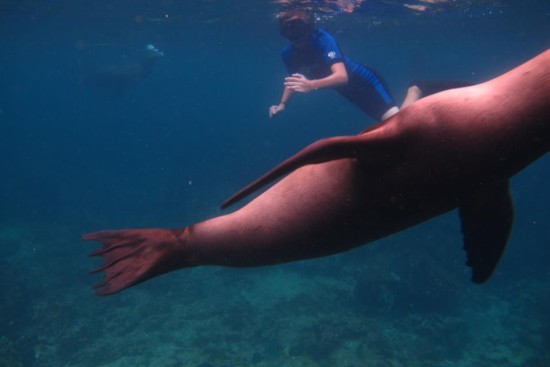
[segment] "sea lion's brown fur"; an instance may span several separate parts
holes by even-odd
[[[490,81],[470,87],[450,90],[420,100],[389,119],[378,124],[357,136],[329,138],[315,143],[287,161],[226,203],[228,205],[276,178],[289,174],[240,210],[177,230],[149,229],[103,231],[85,235],[83,239],[103,241],[103,247],[93,254],[105,257],[105,264],[98,270],[106,273],[104,281],[97,285],[99,295],[112,294],[156,276],[179,268],[206,265],[245,267],[266,265],[324,256],[344,251],[395,233],[458,207],[461,213],[466,246],[476,282],[485,281],[494,270],[505,246],[512,221],[513,210],[508,193],[508,179],[547,152],[550,145],[550,51],[546,51],[516,68]]]

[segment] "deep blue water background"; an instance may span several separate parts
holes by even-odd
[[[123,356],[132,355],[143,365],[169,365],[146,351],[117,347],[128,335],[148,334],[137,326],[152,313],[163,314],[163,321],[182,311],[197,316],[192,309],[173,311],[167,305],[189,306],[193,294],[204,303],[195,307],[222,302],[214,296],[221,286],[230,297],[242,297],[240,283],[273,276],[274,268],[245,270],[210,269],[176,273],[109,299],[96,298],[88,288],[95,281],[86,272],[98,263],[85,257],[92,247],[80,241],[80,234],[104,228],[135,227],[179,227],[220,214],[218,206],[225,198],[276,163],[322,136],[353,134],[374,122],[334,93],[323,91],[295,98],[281,117],[271,120],[267,116],[268,107],[279,100],[285,71],[278,54],[284,43],[278,33],[274,14],[279,7],[266,1],[237,2],[187,1],[0,1],[0,280],[2,284],[0,327],[0,366],[124,365]],[[399,102],[410,80],[421,78],[482,81],[495,76],[550,47],[550,7],[545,0],[487,2],[453,7],[441,12],[414,13],[387,1],[387,8],[368,1],[354,14],[341,14],[322,20],[322,26],[335,34],[344,52],[382,72]],[[550,174],[548,156],[535,163],[512,181],[517,218],[509,249],[491,285],[476,288],[468,283],[457,218],[453,213],[386,240],[379,245],[332,258],[284,266],[280,270],[314,279],[321,274],[331,281],[394,273],[424,282],[425,267],[414,267],[400,256],[436,255],[429,261],[451,273],[459,293],[446,295],[457,298],[464,292],[482,292],[511,303],[527,284],[537,284],[527,291],[538,308],[517,310],[520,315],[530,314],[540,327],[538,338],[529,344],[533,354],[531,365],[548,365],[550,358],[544,348],[550,346],[548,317],[543,316],[550,305],[548,293],[550,222],[548,183]],[[150,42],[166,53],[150,74],[122,92],[85,83],[85,76],[100,67],[138,63]],[[278,358],[316,354],[294,350],[277,339],[281,352],[265,353],[252,362],[243,340],[255,339],[249,336],[233,340],[243,351],[220,349],[216,358],[202,350],[203,362],[213,365],[281,365]],[[446,350],[462,350],[460,355],[441,354],[437,365],[462,365],[470,348],[466,335]],[[124,332],[105,333],[109,312],[126,315]],[[422,304],[424,297],[396,285],[393,298]],[[328,304],[304,303],[313,309],[353,312],[336,301]],[[330,361],[328,356],[308,357],[320,366],[350,365]],[[174,365],[199,366],[171,351]],[[294,305],[282,311],[300,328]],[[163,338],[154,338],[147,351],[167,345]],[[395,318],[405,320],[411,310],[395,308]],[[247,318],[229,307],[225,312],[230,319]],[[262,307],[251,307],[249,311],[271,319]],[[155,331],[169,339],[176,333],[160,327]],[[355,288],[350,305],[366,296]],[[247,326],[228,324],[224,330],[244,330]],[[101,341],[114,348],[89,349]],[[417,356],[418,365],[435,365]],[[216,345],[215,335],[201,335]],[[363,267],[369,266],[377,275],[366,274]],[[378,315],[364,316],[376,324]],[[488,356],[483,365],[496,365]],[[319,325],[327,324],[319,313]],[[500,360],[502,366],[517,364]],[[336,337],[328,345],[339,345]],[[111,334],[114,342],[104,342]]]

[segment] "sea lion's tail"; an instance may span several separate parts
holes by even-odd
[[[182,230],[158,229],[129,229],[125,230],[111,230],[85,234],[82,239],[87,240],[101,241],[103,247],[91,253],[90,256],[103,256],[104,262],[102,266],[90,272],[92,273],[105,272],[103,280],[94,286],[97,295],[111,295],[156,276],[182,267],[181,261],[184,257],[179,254],[183,247],[180,242]]]

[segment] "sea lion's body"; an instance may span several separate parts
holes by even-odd
[[[97,232],[84,238],[103,241],[104,247],[95,254],[106,257],[106,265],[100,269],[107,272],[105,283],[100,284],[99,294],[110,294],[159,274],[182,267],[205,265],[240,266],[257,266],[323,256],[344,251],[392,234],[456,208],[460,209],[466,246],[476,282],[483,282],[491,275],[503,251],[512,223],[513,210],[508,191],[508,179],[548,151],[550,144],[550,52],[549,50],[506,74],[482,84],[438,93],[418,101],[391,118],[356,136],[331,138],[315,143],[284,163],[229,201],[226,206],[280,176],[290,174],[238,211],[177,230],[130,230]]]

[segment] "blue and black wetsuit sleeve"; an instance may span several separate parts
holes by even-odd
[[[314,35],[314,47],[319,51],[322,56],[323,60],[327,65],[331,66],[336,63],[340,62],[344,62],[344,56],[341,50],[334,37],[330,34],[322,29],[318,29]]]
[[[296,56],[295,51],[292,46],[292,45],[289,44],[283,49],[281,53],[281,57],[285,66],[288,75],[291,75],[295,73],[299,72],[300,65],[299,64],[300,60],[298,60]]]

